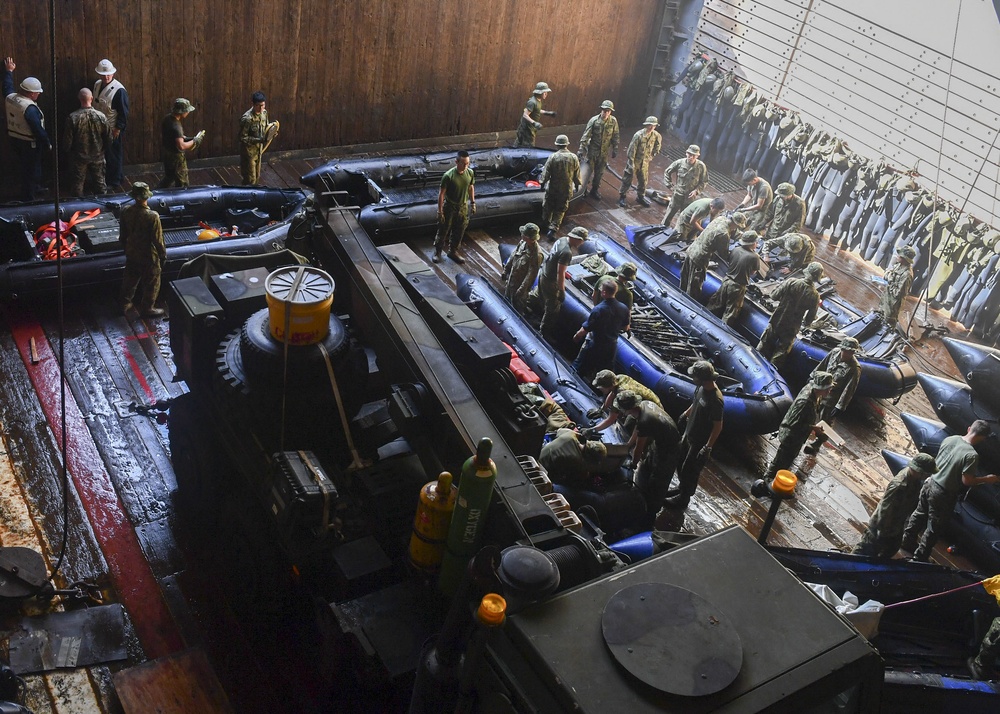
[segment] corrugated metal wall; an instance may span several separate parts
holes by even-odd
[[[997,196],[1000,179],[1000,146],[994,145],[1000,125],[1000,23],[990,0],[706,0],[694,42],[780,104],[800,111],[809,121],[838,135],[856,152],[874,158],[885,157],[898,168],[918,167],[920,184],[960,207],[969,199],[966,211],[996,226],[1000,225]]]

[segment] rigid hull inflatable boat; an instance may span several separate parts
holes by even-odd
[[[147,204],[160,215],[168,256],[162,268],[164,282],[174,277],[183,263],[204,254],[227,255],[253,255],[283,250],[289,224],[288,219],[302,207],[307,195],[300,190],[245,187],[200,186],[192,188],[157,190]],[[60,202],[59,213],[64,239],[62,270],[64,287],[72,288],[121,282],[126,255],[119,239],[119,219],[122,209],[135,202],[127,193]],[[0,300],[53,293],[57,286],[56,235],[52,226],[55,216],[53,202],[0,207]]]
[[[893,328],[886,327],[874,313],[864,315],[841,299],[825,291],[822,308],[836,325],[833,329],[811,330],[798,338],[794,344],[787,363],[787,376],[793,384],[803,384],[817,364],[846,335],[854,336],[861,343],[864,354],[857,356],[863,370],[856,394],[876,398],[895,398],[916,387],[916,371],[900,351],[902,347]],[[657,268],[658,273],[675,285],[679,285],[684,245],[672,240],[672,229],[659,226],[626,228],[626,236],[635,253]],[[761,290],[752,285],[748,290],[738,330],[751,341],[759,340],[770,318],[771,311]],[[725,273],[726,266],[720,262],[718,270],[709,270],[703,288],[707,297],[717,291],[721,285],[720,273]]]
[[[336,160],[315,169],[300,178],[303,183],[318,191],[336,194],[338,204],[360,206],[359,222],[378,244],[404,239],[413,233],[432,231],[437,225],[437,202],[441,178],[445,171],[455,166],[456,151],[422,154]],[[521,148],[500,148],[470,151],[470,166],[476,173],[475,189],[477,213],[470,216],[470,229],[498,222],[523,222],[539,216],[544,193],[538,182],[544,164],[553,151],[525,147]]]
[[[784,381],[771,365],[693,300],[655,278],[642,268],[634,289],[633,336],[619,336],[614,370],[619,373],[628,374],[654,391],[670,414],[676,418],[691,402],[697,384],[686,370],[697,359],[711,360],[720,374],[717,382],[725,397],[724,411],[725,429],[731,433],[767,433],[776,429],[791,402],[791,396]],[[512,306],[495,291],[472,286],[469,280],[458,283],[459,297],[481,303],[477,308],[484,323],[497,333],[508,333],[514,324],[523,335],[521,352],[553,352],[552,347],[516,313]],[[561,344],[581,325],[592,306],[590,294],[597,275],[581,263],[570,266],[566,296],[554,339]],[[603,250],[607,244],[588,241],[579,252],[604,253],[613,268],[618,257]]]

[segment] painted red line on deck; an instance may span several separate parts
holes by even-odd
[[[147,399],[148,403],[152,403],[156,401],[152,390],[142,371],[130,350],[127,343],[128,337],[122,341],[122,346],[125,357],[130,366],[132,371]]]
[[[132,621],[146,655],[152,659],[180,651],[185,646],[176,623],[170,613],[158,583],[144,555],[137,535],[112,484],[100,455],[77,404],[67,387],[66,415],[67,431],[67,466],[109,569],[110,577]],[[50,427],[61,444],[60,379],[57,359],[40,325],[14,307],[7,310],[8,324]],[[30,341],[34,337],[39,363],[31,365]]]

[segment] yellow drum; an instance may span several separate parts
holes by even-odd
[[[265,279],[266,299],[269,311],[270,333],[274,339],[294,345],[311,345],[324,341],[329,331],[329,317],[334,294],[334,282],[331,276],[323,270],[306,266],[278,268]]]

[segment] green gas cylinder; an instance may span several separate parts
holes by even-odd
[[[489,438],[482,438],[478,444],[476,454],[465,462],[461,471],[456,502],[449,529],[439,583],[439,587],[447,595],[453,595],[463,576],[469,560],[476,552],[487,514],[497,473],[496,465],[491,458],[492,442]]]

